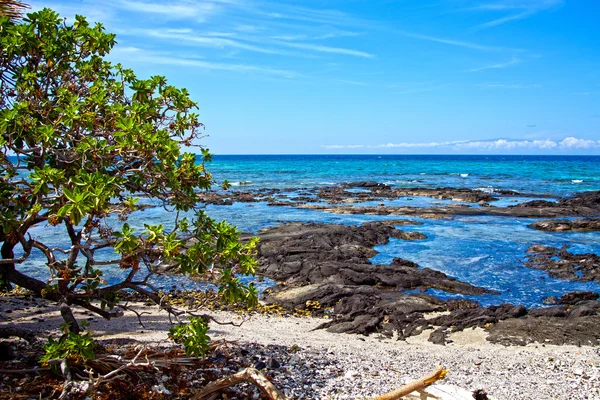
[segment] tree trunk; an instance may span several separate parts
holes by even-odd
[[[69,331],[75,333],[79,334],[81,331],[79,325],[72,312],[71,308],[67,305],[63,304],[60,308],[60,312],[62,317],[65,322],[69,327]]]

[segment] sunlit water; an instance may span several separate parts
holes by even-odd
[[[600,190],[600,157],[399,156],[218,156],[209,168],[217,180],[227,179],[234,183],[245,182],[231,190],[251,190],[264,187],[297,188],[365,180],[377,181],[400,187],[461,187],[493,189],[509,189],[546,196],[566,196],[579,191]],[[553,295],[558,296],[573,290],[600,291],[600,285],[593,282],[569,282],[551,278],[544,272],[523,268],[520,261],[526,256],[526,250],[532,243],[555,246],[570,245],[571,251],[600,253],[600,232],[574,232],[548,233],[532,230],[526,226],[534,220],[505,217],[473,216],[465,217],[457,216],[451,219],[435,220],[412,218],[421,221],[424,225],[402,226],[402,230],[414,230],[424,233],[429,238],[419,241],[407,241],[391,239],[389,244],[375,247],[379,253],[371,261],[388,265],[394,257],[400,257],[443,272],[460,280],[498,291],[502,294],[469,297],[487,305],[508,302],[540,307],[542,297]],[[237,203],[231,206],[207,205],[206,210],[213,218],[237,225],[241,231],[256,233],[261,229],[287,222],[317,222],[356,225],[369,221],[404,218],[396,216],[343,215],[290,207],[270,206],[262,203]],[[128,223],[140,229],[145,224],[164,224],[168,227],[173,215],[157,206],[132,214]],[[422,207],[453,204],[453,201],[414,197],[383,201],[386,205]],[[57,228],[39,227],[31,233],[52,246],[65,248],[64,233]],[[207,286],[178,276],[159,276],[152,281],[159,287],[202,288]],[[19,268],[25,272],[44,278],[43,257],[34,251],[30,259]],[[505,206],[532,199],[525,197],[504,197],[493,205]],[[113,269],[105,275],[110,283],[123,276],[124,271]],[[461,297],[438,291],[429,291],[443,298]],[[258,282],[261,289],[273,283],[268,280]],[[353,205],[377,205],[383,202],[375,201]],[[108,258],[115,255],[108,251],[98,257]]]

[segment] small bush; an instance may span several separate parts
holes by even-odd
[[[169,337],[177,343],[183,344],[185,352],[188,356],[203,357],[209,348],[210,339],[207,333],[209,329],[207,322],[202,318],[196,318],[190,318],[190,322],[186,324],[179,324],[171,327],[169,333]]]

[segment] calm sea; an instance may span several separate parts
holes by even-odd
[[[543,193],[563,195],[577,191],[600,190],[600,156],[493,156],[463,155],[217,155],[209,166],[217,180],[227,179],[235,184],[242,184],[248,187],[301,187],[366,180],[372,180],[400,187],[455,187],[511,189],[531,193]]]

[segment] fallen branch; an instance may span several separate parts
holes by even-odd
[[[151,365],[149,361],[144,364],[136,364],[137,360],[145,349],[142,347],[139,351],[131,361],[108,373],[107,374],[98,376],[96,379],[90,379],[91,383],[90,388],[97,389],[100,384],[105,381],[110,381],[118,377],[121,372],[128,368],[134,367],[145,366],[143,367]]]
[[[267,378],[267,377],[255,368],[247,368],[239,372],[226,378],[220,379],[209,384],[200,392],[193,396],[190,400],[206,400],[212,398],[212,395],[221,390],[243,382],[250,382],[258,387],[272,400],[287,400]]]
[[[424,388],[439,380],[444,378],[448,371],[441,366],[436,370],[421,378],[415,381],[409,383],[395,390],[374,398],[373,400],[399,400],[404,396],[408,395],[413,392],[422,392]]]

